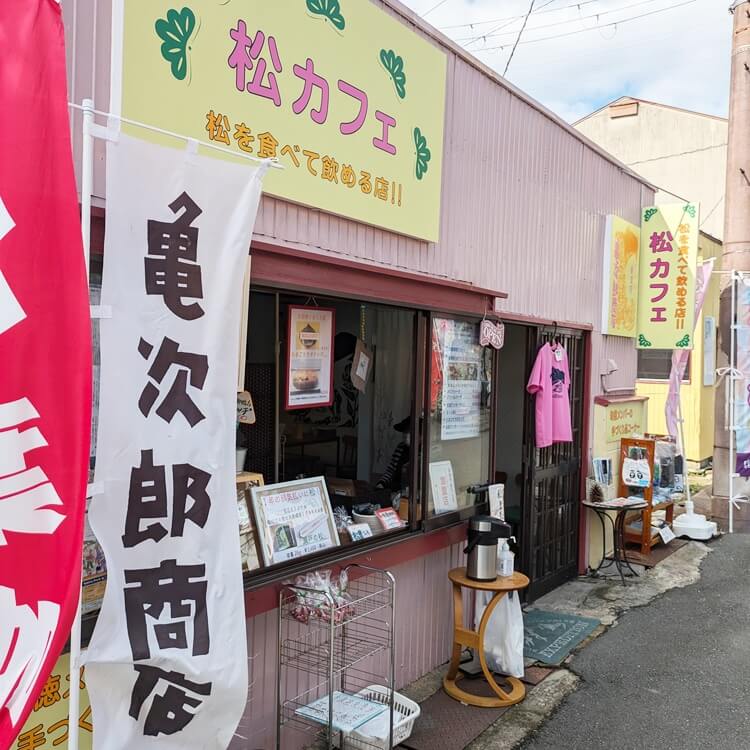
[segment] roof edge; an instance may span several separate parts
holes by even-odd
[[[573,125],[575,127],[582,122],[598,114],[609,107],[624,100],[627,100],[684,113],[728,123],[728,118],[688,109],[650,100],[640,98],[627,95],[624,95],[613,100],[576,121]],[[741,0],[744,2],[748,0]]]
[[[702,235],[723,247],[724,243],[721,239],[699,228],[699,235]]]

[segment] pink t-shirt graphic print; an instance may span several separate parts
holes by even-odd
[[[564,348],[558,345],[554,348],[547,342],[538,352],[527,386],[528,393],[536,395],[535,413],[536,435],[536,448],[548,447],[554,443],[572,442],[572,436],[569,393],[570,379],[567,354]]]

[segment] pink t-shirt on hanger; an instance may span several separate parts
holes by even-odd
[[[531,394],[536,394],[535,412],[536,440],[536,448],[548,447],[554,443],[572,442],[572,432],[569,395],[570,379],[567,353],[561,345],[553,346],[546,342],[538,352],[527,386],[527,391]]]

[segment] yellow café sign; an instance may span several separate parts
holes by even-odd
[[[698,244],[699,206],[694,203],[681,203],[644,208],[642,214],[638,317],[636,345],[640,349],[693,349],[694,311]]]
[[[277,158],[286,169],[269,171],[263,187],[268,194],[415,237],[437,242],[439,229],[446,67],[445,54],[370,0],[181,0],[115,0],[116,31],[112,67],[112,109],[122,116],[199,140],[207,140],[238,153]],[[141,128],[139,137],[176,144]]]

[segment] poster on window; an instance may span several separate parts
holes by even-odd
[[[86,672],[93,714],[94,746],[114,750],[181,748],[227,749],[248,700],[243,580],[237,505],[235,454],[238,352],[243,275],[266,166],[234,164],[179,149],[156,146],[122,134],[107,144],[107,226],[101,302],[111,308],[111,317],[101,320],[101,389],[95,484],[103,489],[90,503],[89,521],[106,557],[107,584],[99,617],[86,656]]]
[[[264,561],[267,566],[280,563],[339,545],[339,539],[324,477],[317,477],[252,488],[252,502]]]
[[[441,440],[450,440],[479,437],[481,429],[482,361],[482,347],[478,345],[477,330],[476,324],[466,321],[442,319],[435,319],[436,336],[442,351],[442,370],[443,374]]]
[[[287,385],[286,410],[330,406],[333,402],[333,352],[335,321],[335,311],[331,308],[326,308],[290,305],[288,309],[287,366]]]
[[[106,559],[103,551],[91,528],[88,518],[88,508],[90,504],[90,498],[87,498],[87,509],[84,521],[84,529],[82,559],[82,582],[81,607],[84,614],[98,610],[101,606],[106,586]]]
[[[434,513],[439,514],[454,511],[458,509],[456,490],[452,465],[449,460],[430,463],[429,467],[430,483],[433,502]]]

